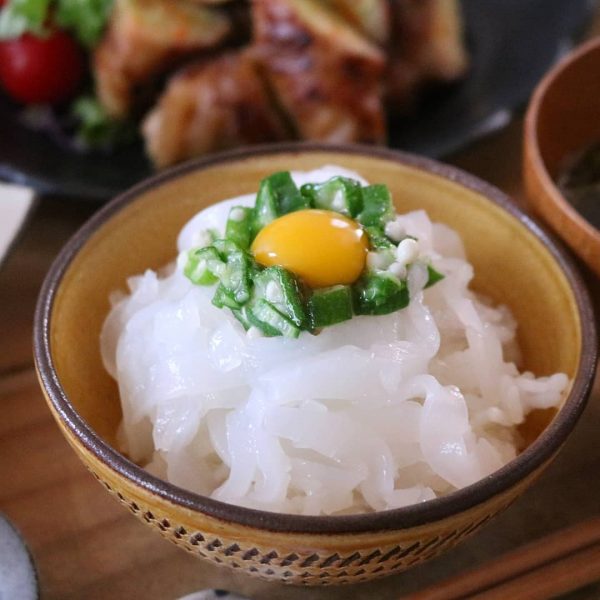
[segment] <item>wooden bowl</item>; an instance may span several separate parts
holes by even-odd
[[[352,147],[336,148],[313,145],[284,145],[244,150],[201,159],[159,175],[129,191],[101,209],[70,241],[53,264],[41,291],[35,319],[35,358],[41,384],[54,417],[69,443],[103,486],[138,518],[189,553],[260,577],[304,585],[322,585],[363,581],[401,571],[437,555],[473,533],[510,504],[539,476],[563,444],[585,405],[596,364],[596,341],[589,296],[570,262],[552,240],[498,190],[454,168],[423,159],[382,149]],[[311,170],[323,164],[336,164],[361,172],[368,180],[388,184],[401,211],[424,207],[435,221],[443,221],[460,232],[476,272],[475,289],[511,307],[520,325],[519,338],[526,368],[540,375],[561,371],[572,377],[570,392],[558,414],[538,413],[523,430],[532,442],[514,461],[485,479],[445,497],[409,507],[377,513],[330,517],[279,514],[233,506],[186,491],[153,476],[118,452],[114,434],[121,416],[116,384],[102,367],[99,351],[99,331],[109,308],[109,292],[123,287],[126,278],[147,268],[157,268],[174,259],[176,234],[195,212],[221,199],[257,190],[260,179],[274,171],[288,169]]]
[[[529,106],[525,122],[523,167],[526,190],[532,206],[587,264],[600,276],[600,231],[576,211],[554,182],[564,161],[575,153],[600,140],[600,38],[595,38],[570,54],[548,73],[536,89]]]

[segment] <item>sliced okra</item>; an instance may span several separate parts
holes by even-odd
[[[331,287],[315,290],[307,303],[307,310],[310,329],[313,330],[336,324],[352,318],[353,314],[352,303],[352,294],[350,286],[344,285],[337,285]]]
[[[363,205],[362,210],[356,219],[366,227],[376,226],[383,229],[386,223],[394,218],[395,214],[391,195],[389,190],[386,185],[380,184],[374,184],[362,188],[362,193]]]
[[[271,266],[261,271],[254,279],[254,296],[257,298],[263,298],[271,304],[281,313],[287,317],[293,323],[300,328],[304,327],[306,323],[306,316],[300,286],[297,279],[287,270],[279,266]]]
[[[217,251],[212,245],[207,247],[193,249],[188,252],[187,262],[184,267],[184,275],[193,283],[197,285],[212,285],[218,281],[225,268],[225,263]]]
[[[361,211],[363,202],[362,197],[361,186],[358,181],[344,177],[336,176],[323,183],[315,184],[306,184],[301,187],[301,194],[308,199],[312,207],[327,210],[338,212],[347,216],[353,218]]]
[[[365,275],[354,287],[354,309],[356,314],[363,315],[382,315],[391,313],[406,307],[409,303],[409,295],[408,286],[405,279],[400,280],[388,271]]]
[[[254,209],[249,207],[237,206],[230,210],[226,226],[226,231],[225,235],[226,239],[236,243],[242,249],[247,250],[250,246],[252,239],[252,232],[254,213]]]
[[[273,304],[262,298],[258,298],[249,304],[247,313],[250,323],[267,336],[276,336],[281,335],[285,337],[297,338],[301,332],[300,328],[296,325],[287,317],[277,310]]]

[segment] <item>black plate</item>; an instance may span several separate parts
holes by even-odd
[[[592,0],[463,0],[468,39],[472,62],[469,74],[462,82],[440,91],[423,104],[417,115],[409,120],[392,123],[391,146],[437,158],[456,150],[473,140],[505,124],[511,116],[511,111],[524,103],[543,74],[558,57],[570,47],[573,37],[580,34],[596,3]],[[151,170],[140,145],[122,149],[111,155],[94,154],[82,155],[58,144],[45,133],[33,131],[23,126],[15,106],[0,97],[0,178],[30,185],[43,193],[56,194],[82,200],[104,201],[149,175]]]

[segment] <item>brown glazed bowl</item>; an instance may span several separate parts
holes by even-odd
[[[550,238],[498,190],[459,170],[429,160],[382,149],[291,144],[243,150],[204,158],[161,174],[123,194],[98,212],[70,241],[53,264],[41,291],[35,319],[35,357],[39,378],[52,413],[71,446],[110,494],[141,520],[189,553],[262,578],[306,585],[322,585],[359,582],[399,572],[445,551],[483,526],[518,497],[555,457],[584,408],[596,365],[596,336],[589,297],[570,261]],[[530,444],[514,461],[485,479],[445,497],[409,507],[376,513],[332,517],[296,516],[242,508],[195,494],[154,477],[119,453],[114,437],[121,416],[117,386],[102,367],[99,351],[99,329],[109,309],[109,293],[124,286],[125,278],[149,268],[158,268],[174,259],[176,235],[184,223],[199,210],[218,200],[257,190],[260,179],[275,171],[312,169],[327,163],[356,170],[371,181],[389,185],[400,212],[424,207],[435,221],[443,221],[460,232],[476,272],[475,289],[511,307],[519,323],[519,338],[525,367],[539,375],[565,371],[573,381],[569,393],[558,413],[537,413],[522,430]]]
[[[548,73],[536,89],[529,106],[525,122],[523,170],[527,194],[532,206],[590,267],[600,277],[600,231],[576,211],[554,182],[562,165],[573,155],[600,140],[600,37],[597,37],[570,54]]]

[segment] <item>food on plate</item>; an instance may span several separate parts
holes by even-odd
[[[353,26],[381,45],[385,45],[388,41],[389,37],[390,21],[390,10],[388,0],[329,0],[329,2],[339,14]]]
[[[237,52],[233,51],[211,61],[203,62],[187,67],[171,79],[165,91],[155,106],[145,118],[142,126],[147,150],[155,165],[161,167],[211,151],[248,144],[284,140],[289,137],[288,127],[278,113],[272,110],[270,98],[263,84],[254,57],[247,51]]]
[[[446,225],[431,222],[425,211],[397,214],[387,186],[367,183],[359,174],[328,165],[312,172],[278,172],[264,179],[255,193],[219,202],[195,215],[179,232],[177,259],[158,273],[149,270],[128,280],[129,293],[116,293],[100,339],[105,368],[118,382],[123,413],[119,436],[123,452],[154,474],[182,487],[233,504],[279,512],[316,515],[386,510],[429,500],[475,482],[509,462],[523,446],[517,429],[531,410],[559,407],[570,382],[564,373],[541,377],[517,369],[516,323],[507,307],[495,306],[469,289],[473,273],[458,235]]]
[[[164,73],[184,59],[195,56],[203,50],[215,50],[231,33],[231,23],[226,14],[204,5],[186,0],[116,0],[107,30],[94,53],[94,72],[98,97],[109,114],[118,118],[125,118],[135,106],[135,92],[145,88]]]
[[[463,39],[462,23],[459,3],[445,0],[391,0],[391,29],[388,68],[386,75],[387,94],[388,102],[400,111],[405,110],[414,104],[417,98],[416,93],[420,86],[429,81],[453,81],[460,77],[468,68],[468,59]]]
[[[82,69],[68,68],[52,81],[61,87],[61,97],[16,93],[9,83],[4,86],[8,95],[25,103],[47,101],[62,105],[58,108],[71,117],[61,121],[80,124],[76,136],[92,149],[118,143],[119,127],[130,137],[128,123],[139,125],[148,155],[158,168],[207,152],[249,143],[287,140],[313,140],[342,143],[353,142],[380,144],[386,142],[388,117],[409,112],[429,83],[453,81],[464,75],[468,66],[458,0],[97,0],[88,3],[69,0],[9,0],[0,10],[0,41],[0,45],[21,42],[21,36],[33,36],[40,44],[50,30],[58,30],[80,53],[83,47],[89,53],[90,75],[83,91],[69,83]],[[91,110],[80,110],[75,93],[83,92]],[[166,125],[173,112],[175,126],[171,132]]]
[[[14,99],[26,103],[39,103],[56,104],[70,98],[80,88],[85,70],[83,53],[71,36],[60,30],[50,30],[44,38],[27,33],[17,38],[0,43],[0,84]]]
[[[81,91],[85,72],[84,49],[92,47],[102,34],[112,5],[112,0],[96,0],[92,2],[81,2],[70,0],[3,0],[0,5],[0,86],[12,100],[27,104],[63,105]]]
[[[351,142],[382,143],[385,139],[385,125],[382,89],[385,60],[382,50],[370,42],[324,3],[313,0],[256,0],[253,5],[254,33],[254,47],[268,84],[299,138],[335,142]]]

